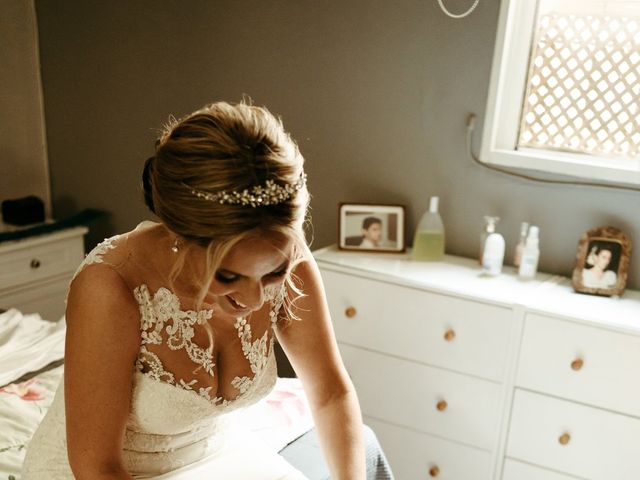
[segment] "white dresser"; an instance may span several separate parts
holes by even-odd
[[[342,252],[329,248],[314,252],[322,272],[334,326],[344,360],[358,392],[366,422],[376,430],[398,480],[439,479],[462,480],[564,480],[577,479],[640,480],[640,374],[640,339],[640,294],[628,291],[622,299],[590,297],[573,293],[567,279],[541,274],[531,281],[520,281],[509,266],[500,277],[482,277],[475,261],[449,256],[437,263],[411,262],[407,256]]]
[[[84,227],[75,227],[56,232],[0,243],[0,309],[16,308],[25,313],[39,313],[43,319],[56,321],[64,314],[65,306],[64,301],[70,280],[84,257],[83,235],[89,230]]]

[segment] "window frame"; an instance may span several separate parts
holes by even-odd
[[[519,131],[527,78],[536,17],[537,1],[525,0],[502,0],[493,59],[480,156],[481,161],[488,164],[539,171],[579,178],[624,184],[640,185],[640,157],[632,159],[573,153],[533,148],[517,148]]]

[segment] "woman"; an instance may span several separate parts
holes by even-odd
[[[608,269],[610,263],[612,258],[612,250],[609,246],[597,245],[592,250],[589,256],[587,263],[593,265],[589,268],[582,269],[582,282],[585,287],[592,288],[612,288],[617,282],[617,273]]]
[[[28,448],[23,473],[23,479],[131,479],[200,471],[189,478],[305,478],[278,455],[263,451],[246,436],[234,433],[223,414],[261,399],[274,386],[276,371],[272,345],[276,335],[307,391],[323,450],[334,479],[365,479],[365,465],[360,412],[355,392],[342,364],[332,330],[319,271],[305,243],[303,231],[308,199],[302,156],[280,122],[264,109],[243,104],[215,103],[167,126],[157,143],[155,155],[145,163],[143,182],[146,203],[161,223],[145,222],[130,232],[106,240],[87,256],[72,282],[68,296],[65,377],[52,406]]]

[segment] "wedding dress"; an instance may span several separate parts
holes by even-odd
[[[129,274],[136,264],[131,251],[119,252],[127,242],[120,239],[126,235],[106,239],[87,256],[75,275],[90,264],[107,264],[135,283],[133,294],[139,306],[141,343],[133,373],[130,413],[127,421],[122,456],[125,467],[134,478],[237,480],[296,480],[307,478],[264,444],[249,431],[241,430],[229,413],[256,402],[268,394],[275,384],[277,375],[273,346],[276,321],[284,300],[284,287],[280,285],[265,295],[269,304],[269,323],[261,336],[255,339],[251,324],[245,318],[237,318],[234,325],[239,341],[238,356],[246,365],[246,374],[234,376],[229,389],[233,394],[230,398],[214,395],[202,380],[218,375],[218,382],[223,381],[211,351],[194,342],[194,328],[207,322],[212,316],[212,310],[184,310],[180,298],[168,288],[140,281],[150,272],[138,276]],[[22,480],[68,480],[74,478],[67,457],[63,382],[61,382],[51,407],[28,445],[22,473]],[[193,365],[180,373],[167,367],[174,355],[187,355]],[[149,222],[144,222],[135,231],[148,227]]]

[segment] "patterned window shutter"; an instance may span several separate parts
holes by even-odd
[[[550,13],[540,17],[535,33],[520,126],[518,146],[550,149],[599,155],[631,158],[640,154],[640,19],[632,17],[558,14]]]

